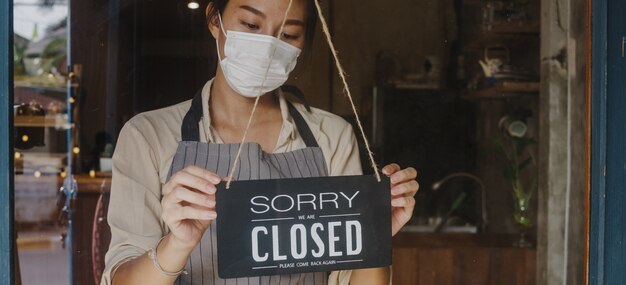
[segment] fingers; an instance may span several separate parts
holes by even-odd
[[[211,208],[215,207],[215,195],[208,194],[194,191],[183,187],[177,187],[171,194],[174,203],[187,202],[185,203]]]
[[[382,171],[385,175],[389,176],[398,171],[401,169],[399,165],[395,163],[393,163],[388,165],[384,167],[383,167]]]
[[[405,169],[394,172],[390,177],[391,183],[393,184],[397,184],[411,180],[414,180],[417,176],[417,172],[414,168],[410,167]]]
[[[414,197],[410,196],[402,196],[398,197],[394,197],[391,201],[391,205],[394,207],[401,207],[411,211],[412,213],[412,206],[413,208],[415,204],[415,200]]]
[[[162,203],[163,212],[162,213],[162,217],[166,224],[172,225],[183,220],[202,220],[207,221],[214,220],[217,215],[215,209],[215,196],[189,189],[181,186],[176,188],[163,198]]]
[[[218,184],[221,180],[221,178],[215,179],[215,176],[211,176],[196,170],[197,169],[189,169],[189,167],[184,170],[177,173],[173,176],[168,183],[175,188],[179,185],[194,189],[209,194],[214,194],[216,190],[215,184]],[[204,175],[199,177],[197,174]],[[211,172],[205,171],[209,173]]]
[[[214,220],[217,216],[216,210],[209,210],[205,208],[200,208],[196,206],[191,205],[189,206],[183,206],[180,211],[177,212],[180,214],[180,220],[190,219],[191,220]]]
[[[395,186],[391,188],[391,193],[393,196],[406,195],[414,196],[418,190],[419,189],[419,185],[417,181],[415,180],[411,180],[408,182],[406,182]]]
[[[214,220],[217,216],[216,211],[208,208],[195,205],[182,206],[181,204],[176,204],[175,209],[163,213],[163,218],[166,223],[171,223],[173,224],[178,221],[187,220]]]
[[[218,175],[212,172],[200,167],[193,165],[187,167],[183,170],[191,174],[208,180],[212,183],[215,184],[219,184],[222,180],[222,178]]]

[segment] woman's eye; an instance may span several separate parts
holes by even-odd
[[[243,25],[250,30],[258,30],[259,28],[259,26],[257,25],[242,21],[241,22],[242,26]]]
[[[300,37],[296,35],[291,35],[289,34],[283,33],[283,38],[289,40],[296,40]]]

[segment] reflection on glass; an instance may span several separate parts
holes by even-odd
[[[66,105],[66,82],[67,26],[68,6],[66,1],[16,0],[14,4],[14,116],[16,135],[14,142],[15,146],[15,218],[17,233],[16,241],[19,261],[17,279],[22,284],[69,284],[69,251],[63,246],[62,237],[65,230],[57,221],[60,209],[57,203],[57,193],[65,175],[67,154],[65,130],[67,126]]]

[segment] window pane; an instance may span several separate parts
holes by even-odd
[[[15,213],[18,253],[20,264],[22,284],[67,284],[69,280],[69,252],[64,247],[62,239],[68,228],[58,222],[59,213],[63,205],[57,205],[58,193],[67,172],[68,145],[66,133],[67,121],[67,109],[66,104],[68,96],[66,87],[67,59],[68,3],[64,1],[19,0],[14,2],[14,62],[15,164]]]

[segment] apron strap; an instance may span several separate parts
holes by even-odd
[[[300,112],[295,108],[291,102],[287,101],[288,108],[290,114],[294,120],[298,131],[305,143],[307,147],[319,147],[319,146],[309,126],[304,119]]]
[[[182,141],[200,141],[199,123],[203,115],[202,88],[196,94],[192,100],[190,109],[189,110],[184,117],[181,128],[181,133]],[[295,108],[291,102],[287,101],[287,104],[290,114],[294,120],[297,129],[304,141],[307,147],[317,147],[319,146],[309,126],[304,119],[301,113]]]
[[[200,141],[199,123],[203,115],[202,102],[201,88],[196,94],[192,100],[190,109],[186,114],[184,118],[182,123],[181,130],[182,141]]]

